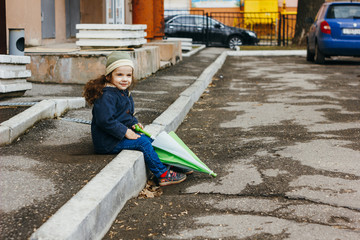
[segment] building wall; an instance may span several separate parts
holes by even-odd
[[[10,28],[21,28],[25,29],[25,43],[26,47],[48,44],[70,42],[75,42],[76,38],[71,38],[67,39],[66,34],[66,15],[65,0],[55,0],[55,39],[42,39],[41,8],[41,0],[6,0],[6,26],[7,36],[9,37],[8,30]],[[80,23],[101,24],[106,24],[106,0],[80,0]],[[125,14],[125,24],[132,24],[132,19],[133,11],[132,0],[124,0]],[[8,47],[8,37],[7,38],[7,45]]]
[[[6,0],[6,29],[13,28],[25,28],[25,45],[41,45],[41,0]]]
[[[130,24],[134,23],[132,21],[133,9],[132,4],[132,0],[125,0],[126,4],[125,2],[125,24]]]
[[[106,23],[106,14],[105,12],[106,4],[105,0],[80,0],[81,23],[84,24],[101,24]]]
[[[55,39],[42,39],[41,12],[41,0],[6,0],[6,17],[7,29],[12,28],[25,28],[25,46],[36,46],[46,44],[63,42],[74,41],[74,39],[66,39],[66,25],[65,4],[65,0],[55,0]]]
[[[190,9],[191,0],[164,0],[164,9],[167,10],[186,10]]]
[[[298,2],[298,0],[285,0],[286,6],[292,8],[297,8]],[[278,0],[279,6],[280,7],[282,7],[284,0]]]
[[[41,45],[54,43],[65,42],[67,41],[66,34],[66,23],[65,4],[65,0],[55,0],[55,38],[53,39],[42,39],[41,41]],[[41,20],[40,23],[40,38],[42,38],[41,35]],[[39,1],[41,5],[41,0]],[[41,10],[41,6],[40,4],[40,8]]]

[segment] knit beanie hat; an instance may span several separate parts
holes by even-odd
[[[134,64],[130,56],[127,52],[119,51],[114,51],[108,56],[106,64],[106,71],[105,76],[106,76],[116,69],[117,67],[124,66],[129,66],[133,68],[134,70]]]

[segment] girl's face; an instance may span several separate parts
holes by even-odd
[[[128,66],[121,66],[117,68],[111,73],[111,77],[110,82],[111,83],[116,86],[119,90],[126,90],[131,84],[132,83],[133,71],[132,67]]]

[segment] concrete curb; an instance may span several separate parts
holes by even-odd
[[[35,232],[30,237],[31,240],[68,239],[101,239],[106,233],[111,226],[114,220],[122,208],[129,199],[137,195],[145,185],[146,181],[146,170],[142,154],[135,151],[123,151],[98,174],[82,189],[71,199],[64,205],[46,222]],[[193,105],[200,97],[216,73],[222,66],[228,55],[233,56],[230,52],[223,52],[211,65],[207,67],[199,77],[193,84],[180,94],[179,98],[151,124],[145,127],[145,130],[156,137],[161,131],[175,131],[184,119]]]
[[[9,144],[15,140],[21,135],[28,129],[41,119],[52,118],[62,115],[66,110],[80,108],[85,106],[85,98],[72,98],[70,99],[60,99],[44,100],[27,109],[19,114],[0,124],[0,146],[7,144]]]
[[[228,51],[228,56],[306,56],[306,50],[266,50],[262,51],[250,50],[242,50],[238,51]]]
[[[193,44],[193,46],[199,46],[199,47],[190,51],[186,53],[183,53],[182,56],[185,57],[189,57],[200,51],[206,47],[206,45],[201,45]]]

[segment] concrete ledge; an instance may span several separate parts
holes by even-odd
[[[122,30],[131,30],[135,31],[137,30],[141,30],[143,31],[147,29],[147,25],[145,24],[77,24],[76,27],[76,29],[81,30]]]
[[[44,100],[40,102],[20,113],[8,120],[0,124],[0,146],[2,145],[9,144],[19,137],[21,135],[28,129],[32,127],[35,123],[42,119],[51,118],[59,116],[69,109],[73,109],[80,108],[85,106],[85,99],[81,98],[76,98],[72,99],[64,99]]]
[[[184,51],[191,51],[192,49],[192,38],[181,38],[169,37],[166,39],[163,40],[166,41],[180,41],[181,43],[181,49]]]
[[[15,82],[13,81],[6,82],[2,81],[0,85],[0,93],[9,93],[21,91],[24,91],[32,89],[32,84],[26,81],[27,80],[22,80],[22,82],[16,81],[15,79]]]
[[[77,40],[76,45],[82,47],[117,47],[140,46],[147,42],[145,38],[146,34],[145,29],[146,31],[147,26],[143,24],[125,25],[127,24],[77,24],[76,29],[80,31],[76,35]]]
[[[168,42],[164,41],[154,41],[146,44],[146,46],[155,46],[159,47],[160,55],[160,60],[163,61],[171,62],[172,65],[175,65],[177,62],[182,60],[182,56],[181,43],[178,41],[170,42],[169,40]]]
[[[24,78],[31,77],[31,71],[27,70],[10,70],[9,68],[6,70],[5,71],[1,70],[1,65],[0,68],[0,79],[11,79]],[[25,69],[25,66],[24,67]]]
[[[156,72],[160,69],[160,52],[159,47],[155,46],[145,46],[139,49],[135,49],[135,51],[129,53],[132,53],[132,56],[135,61],[135,72],[134,74],[136,79],[139,79],[147,77]]]
[[[81,51],[66,54],[62,53],[27,53],[31,58],[31,62],[28,66],[32,73],[32,77],[28,80],[35,82],[58,83],[68,83],[83,84],[104,74],[105,70],[106,58],[112,51]],[[160,57],[159,48],[155,46],[148,46],[146,47],[138,48],[133,51],[127,51],[131,56],[134,61],[136,66],[141,66],[136,68],[134,75],[137,80],[144,78],[159,70],[160,66]]]
[[[96,30],[94,31],[88,30],[90,31],[82,32],[78,33],[76,36],[81,39],[81,38],[96,39],[102,38],[105,39],[112,39],[116,38],[117,39],[129,39],[133,37],[134,38],[145,38],[147,34],[146,33],[146,32],[122,31],[121,32],[105,31],[100,31]]]
[[[32,84],[26,81],[27,78],[31,77],[31,71],[26,69],[26,64],[29,64],[31,60],[30,57],[26,56],[2,55],[0,55],[0,97],[5,97],[10,96],[14,94],[16,95],[18,94],[22,95],[26,90],[32,89]]]
[[[0,55],[0,63],[13,64],[26,64],[30,63],[30,58],[28,56],[24,56],[6,55]]]
[[[84,47],[122,47],[135,46],[139,46],[144,44],[148,41],[145,39],[135,39],[137,40],[129,39],[81,39],[83,40],[79,40],[75,43],[79,46]]]

